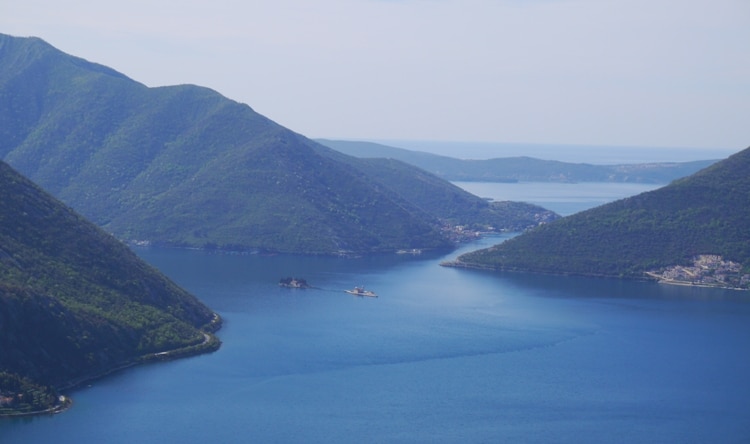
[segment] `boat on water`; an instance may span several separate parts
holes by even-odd
[[[310,288],[310,286],[305,279],[296,278],[290,277],[285,278],[281,278],[279,282],[279,286],[287,288]]]
[[[413,249],[404,249],[398,250],[397,249],[396,254],[407,254],[418,255],[422,254],[422,250],[420,249],[415,248]]]
[[[345,292],[354,295],[358,296],[377,297],[376,293],[373,292],[364,288],[364,286],[358,286],[350,290],[345,290]]]

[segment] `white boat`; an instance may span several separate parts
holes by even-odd
[[[350,290],[345,290],[345,293],[346,292],[353,295],[360,296],[377,297],[377,295],[373,292],[369,290],[365,290],[364,286],[358,286]]]
[[[420,249],[415,249],[405,249],[397,250],[396,254],[407,254],[418,255],[422,254],[422,250]]]

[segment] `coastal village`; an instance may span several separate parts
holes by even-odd
[[[672,266],[660,271],[652,271],[645,273],[656,279],[661,283],[679,285],[689,285],[750,290],[750,274],[742,273],[742,266],[738,263],[724,260],[720,255],[699,255],[694,258],[693,264],[689,266]]]

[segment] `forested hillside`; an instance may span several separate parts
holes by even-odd
[[[604,276],[643,278],[646,271],[660,269],[668,266],[690,264],[697,255],[717,255],[742,265],[746,274],[750,269],[750,148],[749,148],[692,175],[659,189],[621,200],[570,216],[536,228],[494,247],[462,255],[451,265],[494,269]]]
[[[149,88],[111,69],[62,53],[39,39],[0,35],[0,157],[90,220],[122,239],[165,245],[228,249],[254,249],[278,252],[324,254],[390,252],[405,248],[448,248],[454,245],[444,226],[447,222],[469,225],[490,221],[497,229],[518,227],[518,212],[499,207],[483,213],[482,221],[473,220],[471,212],[462,212],[461,208],[491,205],[436,178],[422,182],[419,192],[383,186],[377,181],[378,169],[361,162],[356,169],[340,158],[322,153],[320,145],[275,123],[243,104],[232,101],[209,89],[190,85]],[[400,166],[399,174],[416,177],[427,174],[415,167]],[[545,212],[536,206],[522,225],[534,225],[536,214]],[[425,206],[424,201],[449,194],[452,200]],[[459,217],[446,218],[445,211]]]
[[[0,161],[0,333],[0,399],[0,414],[16,411],[29,411],[52,407],[57,401],[54,390],[151,357],[160,352],[193,353],[215,349],[219,342],[209,334],[220,324],[211,310],[140,259],[126,246],[57,201]]]
[[[426,171],[414,167],[396,159],[374,158],[363,159],[347,156],[320,145],[316,150],[323,155],[332,158],[369,177],[374,184],[397,194],[423,211],[452,226],[459,225],[473,230],[484,231],[501,230],[520,231],[560,218],[557,214],[538,206],[522,202],[501,201],[491,202],[468,193],[464,190]]]

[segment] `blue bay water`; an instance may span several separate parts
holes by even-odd
[[[224,316],[223,347],[213,354],[135,368],[92,382],[91,386],[73,392],[74,408],[59,415],[0,421],[1,443],[266,442],[487,442],[566,443],[645,442],[661,443],[748,442],[750,438],[750,353],[750,297],[745,292],[664,286],[655,283],[518,274],[501,274],[439,267],[439,262],[467,251],[498,242],[509,235],[482,239],[451,253],[379,256],[356,259],[218,254],[192,250],[138,249],[140,255]],[[317,288],[306,290],[280,289],[277,279],[292,275],[305,278]],[[342,291],[362,283],[379,294],[379,298],[357,298]],[[514,199],[530,191],[516,188]],[[590,206],[588,199],[570,212]]]
[[[581,210],[601,205],[623,197],[632,196],[664,186],[663,184],[619,183],[613,182],[601,183],[593,182],[571,183],[539,182],[500,183],[494,182],[453,182],[458,186],[471,193],[481,197],[499,201],[509,200],[526,202],[538,205],[564,216],[572,214]]]

